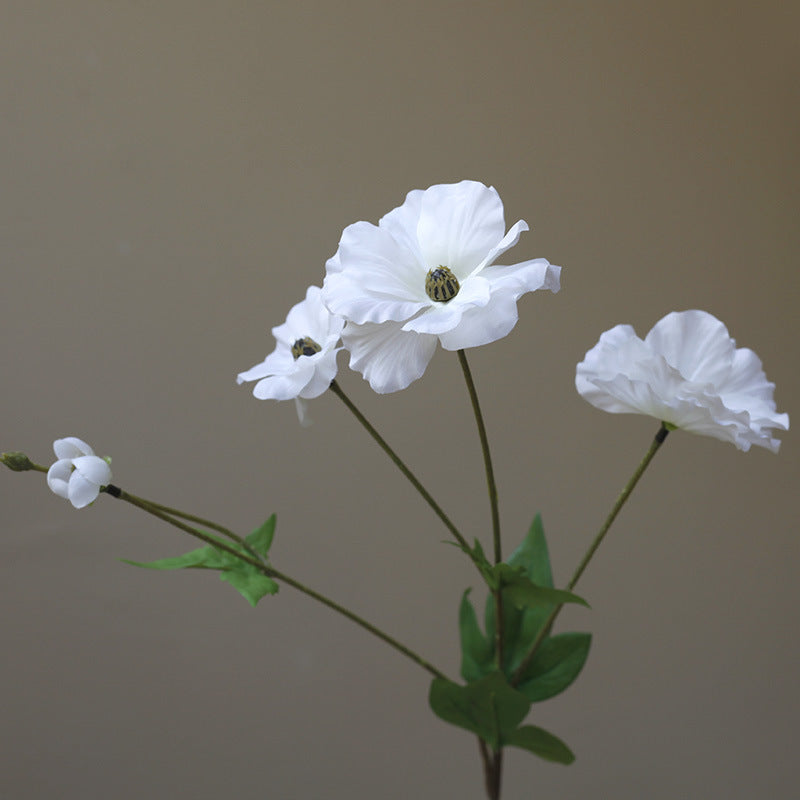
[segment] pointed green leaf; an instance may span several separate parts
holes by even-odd
[[[507,737],[515,731],[530,709],[530,702],[520,693],[509,686],[504,676],[497,671],[464,687],[445,679],[435,678],[430,687],[429,702],[434,713],[445,721],[475,733],[495,749],[501,747]]]
[[[274,536],[276,524],[276,515],[273,514],[258,528],[246,537],[246,541],[257,553],[263,557],[267,556],[269,550]]]
[[[522,567],[525,575],[534,583],[540,586],[551,588],[554,586],[548,550],[541,515],[537,513],[524,540],[506,561],[511,567]]]
[[[493,655],[494,648],[493,643],[488,641],[479,628],[475,612],[468,596],[471,590],[467,589],[463,594],[459,612],[459,626],[462,655],[461,674],[466,681],[476,681],[494,670]]]
[[[543,608],[550,609],[553,605],[570,603],[574,603],[589,607],[588,603],[582,598],[572,592],[534,584],[519,568],[515,568],[508,564],[502,563],[493,567],[504,590],[504,597],[508,597],[517,608]]]
[[[187,568],[200,567],[216,569],[221,568],[234,561],[234,557],[209,545],[207,545],[179,556],[161,559],[149,562],[139,562],[122,558],[125,563],[144,568],[160,570],[173,570]]]
[[[250,564],[241,562],[237,565],[221,571],[220,578],[229,583],[254,607],[261,598],[268,594],[274,594],[278,592],[279,586],[274,580],[265,575]]]
[[[170,570],[192,568],[219,569],[221,579],[229,583],[254,606],[267,594],[275,594],[279,587],[277,583],[252,564],[242,560],[232,553],[220,549],[212,545],[208,545],[180,556],[149,562],[123,561],[135,566],[161,570]],[[274,514],[246,538],[247,543],[262,557],[266,557],[274,535],[276,519]],[[239,542],[226,540],[215,534],[205,532],[207,536],[251,558]]]
[[[508,737],[505,743],[525,749],[537,755],[546,760],[563,764],[570,764],[575,760],[575,756],[566,744],[557,737],[543,729],[536,726],[528,725],[519,728]]]
[[[553,636],[549,636],[542,642],[533,660],[516,688],[532,702],[539,702],[550,698],[565,690],[579,675],[587,659],[591,641],[591,635],[587,633],[564,633]]]

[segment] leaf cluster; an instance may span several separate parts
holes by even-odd
[[[507,744],[520,747],[551,761],[567,764],[575,759],[566,744],[549,732],[532,725],[521,725],[533,704],[557,695],[574,682],[586,662],[591,640],[589,633],[566,633],[551,635],[549,630],[544,631],[555,608],[564,603],[589,604],[573,593],[554,588],[548,550],[541,518],[537,515],[523,541],[504,564],[490,565],[477,542],[471,553],[492,591],[502,593],[502,664],[498,664],[496,635],[498,631],[497,608],[494,594],[488,595],[484,616],[485,633],[480,628],[475,610],[469,598],[470,588],[464,592],[459,609],[459,624],[462,654],[461,675],[466,682],[463,686],[444,679],[433,680],[429,696],[430,708],[442,719],[476,734],[495,750]],[[534,643],[542,636],[533,658],[517,676]]]

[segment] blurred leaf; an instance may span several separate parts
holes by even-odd
[[[531,702],[539,702],[550,698],[565,690],[579,675],[587,659],[591,641],[591,635],[587,633],[563,633],[545,638],[517,687]]]
[[[462,686],[445,679],[435,678],[430,687],[429,702],[434,713],[445,721],[475,733],[493,748],[497,749],[503,745],[528,713],[530,702],[519,692],[509,686],[504,676],[497,671],[477,681]]]
[[[261,598],[268,594],[274,594],[278,592],[279,586],[273,579],[268,577],[251,565],[240,561],[239,564],[221,571],[220,578],[229,583],[254,607]]]
[[[526,725],[519,728],[506,739],[506,744],[516,746],[527,750],[546,760],[563,764],[570,764],[575,760],[575,756],[566,744],[554,735],[539,727],[530,725]]]
[[[574,603],[589,607],[588,603],[582,598],[572,592],[535,584],[524,574],[520,568],[515,568],[508,564],[502,563],[493,567],[503,590],[503,596],[509,598],[517,608],[546,608],[550,610],[554,605],[570,603]]]
[[[266,557],[270,548],[275,533],[276,523],[276,515],[273,514],[258,528],[246,537],[247,542],[261,557]]]
[[[461,675],[467,681],[476,681],[493,671],[495,667],[493,660],[494,644],[486,639],[479,627],[474,609],[468,596],[471,590],[467,589],[463,594],[459,612],[459,626],[462,656],[461,669]]]

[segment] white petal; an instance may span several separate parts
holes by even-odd
[[[520,220],[511,227],[500,242],[489,251],[479,266],[480,269],[492,264],[498,257],[518,243],[521,233],[530,230],[528,225],[525,221]]]
[[[79,474],[88,481],[98,486],[106,486],[112,481],[112,474],[109,464],[102,458],[95,456],[84,456],[73,460],[73,464],[75,471],[71,479],[74,479],[75,472]]]
[[[451,351],[479,346],[493,342],[507,335],[514,327],[518,319],[516,299],[509,292],[495,292],[486,306],[482,308],[476,307],[467,309],[457,327],[440,335],[440,342],[444,348]]]
[[[540,290],[548,290],[554,293],[559,292],[561,267],[550,264],[546,259],[540,258],[508,266],[491,266],[481,270],[480,275],[490,281],[493,291],[501,289],[511,292],[515,299],[528,292]]]
[[[75,458],[85,455],[92,455],[94,452],[90,446],[82,440],[76,437],[66,437],[55,441],[53,446],[56,457],[60,459],[71,458]]]
[[[341,272],[327,275],[324,284],[324,295],[326,304],[331,311],[349,321],[359,324],[406,320],[417,313],[428,304],[429,300],[424,294],[424,288],[426,273],[420,272],[416,281],[420,288],[417,299],[401,299],[390,293],[382,294],[377,291],[368,291],[361,281],[362,276],[366,280],[366,273],[360,273],[352,280],[349,273]],[[407,297],[409,293],[404,290],[403,294]]]
[[[481,264],[504,237],[505,227],[503,204],[495,189],[473,181],[463,181],[457,184],[443,184],[432,186],[424,192],[417,232],[422,254],[427,266],[426,270],[440,265],[449,267],[460,280],[466,277]]]
[[[640,340],[630,326],[618,326],[604,333],[576,369],[576,387],[581,395],[596,407],[614,413],[640,413],[649,415],[688,431],[730,442],[740,449],[747,450],[754,444],[777,452],[779,442],[772,437],[772,428],[788,428],[788,415],[776,413],[772,397],[773,385],[767,381],[758,358],[748,349],[737,350],[724,325],[707,312],[689,311],[669,314],[655,325],[644,341]]]
[[[330,386],[337,373],[337,365],[336,360],[338,353],[342,348],[320,353],[312,357],[314,360],[314,371],[312,377],[299,394],[300,398],[311,399],[319,396],[325,392]]]
[[[100,488],[97,484],[89,480],[75,470],[70,479],[68,488],[69,500],[75,508],[82,508],[90,504],[98,497]]]
[[[717,384],[728,375],[736,344],[731,339],[724,324],[707,312],[692,310],[683,312],[672,312],[655,324],[644,340],[655,352],[660,354],[688,380],[696,382]]]
[[[302,427],[309,427],[313,422],[308,413],[308,402],[300,397],[295,398],[295,406],[299,421]]]
[[[422,199],[425,193],[421,190],[412,190],[408,194],[404,203],[399,207],[394,209],[382,217],[379,221],[379,227],[385,229],[399,245],[413,255],[419,264],[424,264],[418,237],[418,226],[422,205]]]
[[[253,389],[253,395],[259,399],[290,400],[298,396],[313,378],[315,367],[311,357],[303,356],[295,361],[296,366],[294,370],[287,374],[267,376],[258,382]]]
[[[402,324],[389,322],[379,325],[369,324],[361,325],[347,324],[343,332],[343,342],[351,354],[350,367],[362,374],[376,393],[386,393],[401,390],[422,376],[436,348],[437,337],[402,331]]]
[[[479,276],[473,276],[466,279],[456,296],[448,302],[444,303],[431,301],[427,308],[418,316],[410,320],[404,325],[403,330],[426,334],[438,335],[452,330],[458,326],[464,313],[472,309],[486,306],[491,297],[490,282]]]
[[[68,498],[68,482],[73,470],[72,459],[60,459],[53,464],[49,469],[47,475],[47,482],[50,489],[57,495],[66,499]]]

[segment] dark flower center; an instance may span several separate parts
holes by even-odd
[[[310,337],[304,337],[296,340],[292,346],[292,354],[295,360],[302,356],[312,356],[321,351],[320,345]]]
[[[425,286],[426,293],[429,298],[437,302],[441,302],[446,303],[456,296],[460,288],[458,280],[451,270],[447,266],[440,265],[439,267],[429,270],[426,277]]]

